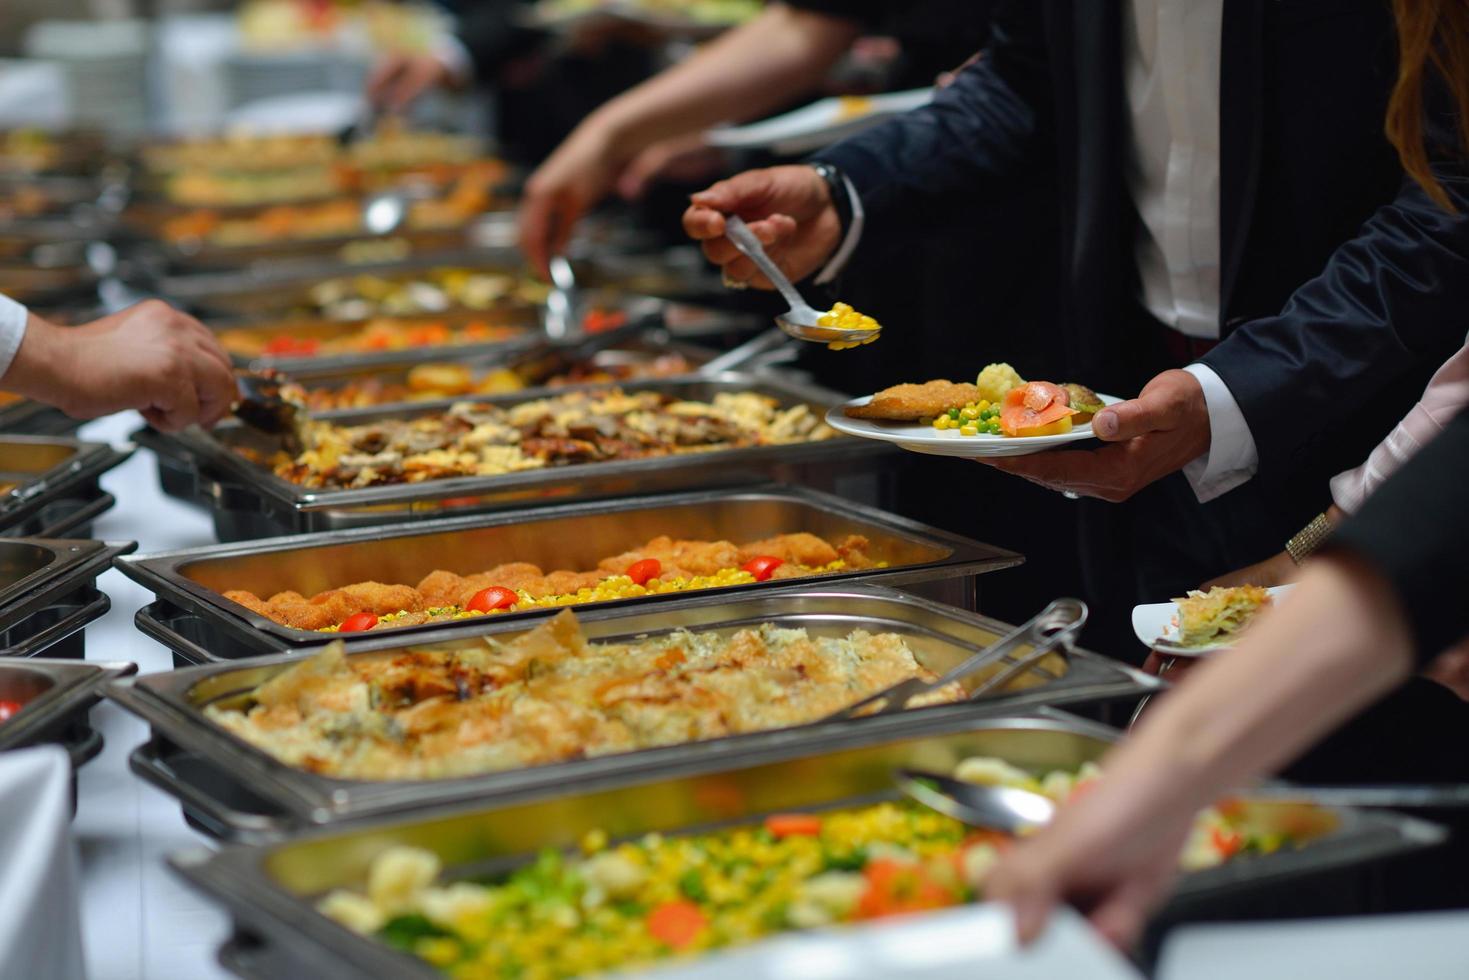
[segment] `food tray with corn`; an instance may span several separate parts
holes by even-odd
[[[846,856],[882,825],[882,835],[940,836],[940,822],[921,815],[892,822],[892,773],[901,766],[953,767],[969,757],[990,757],[1033,772],[1073,770],[1099,759],[1117,732],[1061,713],[1046,711],[1030,716],[951,719],[951,723],[807,733],[806,740],[771,754],[689,758],[685,764],[585,786],[577,796],[555,788],[511,798],[427,807],[410,817],[314,832],[291,840],[178,854],[170,862],[185,878],[228,909],[239,929],[223,959],[244,976],[269,977],[310,973],[346,977],[440,977],[431,961],[454,962],[452,944],[424,944],[427,961],[341,924],[319,910],[331,893],[394,895],[411,908],[419,892],[435,883],[463,881],[462,904],[435,910],[473,931],[483,915],[475,882],[538,875],[551,882],[559,855],[618,854],[636,867],[625,876],[623,862],[600,858],[588,882],[631,893],[648,883],[651,895],[689,902],[733,927],[729,914],[747,906],[780,878],[777,863],[787,850],[805,852],[817,865]],[[1431,845],[1443,837],[1435,828],[1399,815],[1330,808],[1311,815],[1319,834],[1306,844],[1183,874],[1176,900],[1194,903],[1236,901],[1293,877],[1348,868]],[[618,932],[617,964],[625,966],[681,948],[687,960],[708,949],[692,916],[660,912],[658,923],[647,919],[664,901],[626,922],[630,907],[599,918]],[[574,975],[607,967],[608,944],[567,944],[551,959],[537,954],[537,936],[516,929],[511,913],[498,934],[505,940],[491,968],[516,976],[515,961],[539,960],[549,975]],[[427,920],[400,924],[393,937],[417,951],[417,940],[448,937]],[[566,890],[549,887],[533,900],[548,924],[579,925],[552,912]],[[827,813],[814,840],[780,843],[803,835],[791,817]],[[835,899],[824,887],[821,895],[784,895],[786,917],[802,899]],[[753,920],[728,940],[752,939],[765,930]],[[381,863],[407,847],[429,859]],[[697,863],[689,848],[713,852]],[[593,897],[582,912],[593,916],[599,904]]]
[[[280,447],[279,441],[228,421],[208,433],[196,430],[165,437],[144,436],[151,449],[170,456],[181,477],[186,468],[199,499],[214,511],[217,533],[225,541],[424,520],[444,516],[683,490],[757,485],[774,482],[805,485],[865,503],[881,505],[891,474],[883,462],[891,450],[863,440],[827,438],[633,459],[619,459],[531,469],[491,476],[471,476],[335,490],[313,490],[286,479],[241,455],[241,449],[268,460]],[[633,382],[620,386],[625,393],[654,393],[673,400],[710,402],[724,394],[757,398],[792,425],[812,421],[841,396],[778,376],[727,372],[716,375]],[[392,420],[410,420],[446,413],[452,403],[432,402],[415,406],[322,413],[318,418],[346,427]],[[463,400],[462,405],[514,406],[526,400],[522,393]],[[572,386],[562,392],[593,391],[593,386]]]
[[[117,563],[119,570],[156,593],[160,601],[145,611],[151,627],[169,647],[195,663],[228,659],[331,639],[317,630],[288,625],[229,599],[227,593],[244,591],[267,597],[290,591],[309,596],[357,582],[415,583],[430,575],[471,574],[511,561],[517,574],[531,564],[541,569],[594,568],[605,558],[633,552],[659,536],[677,542],[758,541],[780,535],[803,535],[823,541],[856,538],[862,542],[862,566],[823,568],[807,578],[759,578],[744,569],[729,567],[726,582],[713,575],[702,594],[734,595],[792,585],[843,586],[857,581],[925,589],[925,594],[961,607],[972,607],[976,596],[975,575],[1017,565],[1022,556],[809,489],[776,487],[753,491],[716,490],[435,521],[393,529],[359,529],[131,557]],[[584,592],[493,612],[492,619],[540,618],[566,605],[580,612],[604,605],[663,603],[701,593],[654,580],[639,585],[624,574],[611,576]],[[381,645],[417,640],[464,624],[453,619],[341,637]]]
[[[311,825],[399,813],[444,802],[508,798],[535,791],[571,794],[589,785],[643,771],[695,766],[717,760],[787,754],[826,738],[867,739],[909,725],[956,725],[971,717],[1046,705],[1078,704],[1134,697],[1160,687],[1160,681],[1111,660],[1082,650],[1047,657],[976,702],[937,703],[887,715],[801,723],[690,742],[691,733],[645,748],[509,768],[450,778],[385,781],[346,780],[290,765],[211,720],[210,711],[247,707],[257,688],[325,649],[315,648],[238,663],[213,663],[114,685],[108,694],[151,724],[155,740],[134,755],[135,770],[182,800],[188,813],[213,832],[228,836],[280,834]],[[871,584],[826,589],[793,587],[749,596],[703,596],[647,608],[605,609],[578,616],[584,635],[595,644],[663,637],[680,630],[729,637],[755,628],[804,630],[809,638],[839,642],[857,630],[897,637],[922,669],[941,674],[1010,630],[1004,624],[933,601]],[[458,650],[466,643],[515,642],[531,633],[523,623],[489,621],[436,634],[431,649]],[[345,658],[396,658],[403,641],[375,642],[367,647],[349,646]],[[1016,661],[994,664],[992,675]]]

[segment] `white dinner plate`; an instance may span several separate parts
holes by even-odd
[[[893,443],[907,450],[926,454],[976,459],[1029,455],[1093,437],[1091,423],[1076,426],[1069,432],[1057,435],[1030,437],[1013,437],[985,434],[965,436],[953,429],[937,430],[930,424],[893,422],[854,418],[845,415],[845,407],[868,404],[872,396],[865,396],[829,409],[826,418],[827,424],[844,434]],[[1123,399],[1112,396],[1098,395],[1106,405],[1116,404]]]
[[[743,125],[718,127],[705,132],[705,142],[710,146],[729,149],[767,149],[782,154],[804,153],[819,149],[891,117],[921,107],[932,100],[934,91],[931,87],[850,98],[835,97],[825,98],[784,114]]]
[[[1167,602],[1137,605],[1132,612],[1132,624],[1138,640],[1151,650],[1156,640],[1162,639],[1166,640],[1176,633],[1174,621],[1178,613],[1176,603]],[[1186,652],[1170,648],[1169,653],[1179,656],[1202,656],[1230,648],[1232,643],[1219,643],[1206,646],[1188,648]],[[1285,585],[1266,589],[1273,599],[1282,598],[1292,589],[1294,585]]]

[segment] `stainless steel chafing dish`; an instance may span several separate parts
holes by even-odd
[[[151,723],[155,739],[133,755],[134,770],[183,800],[187,812],[212,832],[231,836],[279,834],[300,827],[412,810],[453,801],[521,798],[524,794],[579,790],[640,772],[725,767],[759,759],[795,755],[828,741],[864,743],[911,725],[950,726],[972,718],[1045,705],[1070,704],[1136,696],[1161,687],[1161,682],[1112,660],[1079,650],[1066,659],[1054,654],[982,701],[926,707],[883,716],[835,721],[457,779],[375,783],[329,778],[285,765],[206,720],[202,711],[207,704],[237,700],[288,666],[315,654],[310,650],[252,660],[248,665],[210,664],[113,684],[107,694]],[[767,622],[803,628],[816,635],[846,636],[854,628],[899,633],[924,665],[941,673],[1010,630],[1004,624],[935,602],[878,586],[855,586],[839,589],[790,589],[746,597],[706,596],[639,610],[603,610],[578,617],[593,640],[622,640],[679,629],[727,631]],[[510,635],[525,625],[490,621],[436,635],[435,642],[463,644],[487,635]],[[380,642],[372,650],[353,648],[350,656],[373,656],[386,648]]]
[[[231,350],[232,360],[239,366],[257,370],[271,368],[305,380],[323,373],[346,373],[379,367],[403,370],[428,360],[496,365],[520,361],[570,347],[596,350],[614,342],[664,327],[669,318],[687,322],[706,321],[722,330],[745,329],[752,324],[748,318],[669,303],[648,297],[601,292],[577,296],[578,315],[596,312],[621,316],[621,326],[589,334],[574,322],[564,335],[551,337],[546,309],[521,305],[479,312],[373,317],[368,320],[339,320],[317,317],[291,318],[238,325],[216,324],[217,331],[250,337],[261,344],[284,334],[297,339],[333,340],[360,329],[369,321],[431,321],[455,328],[479,321],[515,329],[520,332],[505,338],[472,343],[434,345],[382,351],[366,351],[313,356],[262,354],[252,356]]]
[[[55,436],[0,435],[0,536],[66,537],[89,534],[93,520],[113,505],[114,498],[100,489],[99,476],[130,457],[132,449],[118,450],[108,445]],[[16,403],[0,411],[0,418],[13,410],[17,416],[42,414],[32,403]]]
[[[769,591],[784,586],[837,587],[856,582],[924,588],[931,597],[970,609],[975,601],[974,575],[1020,564],[1022,556],[807,489],[773,488],[754,492],[712,491],[435,521],[397,529],[367,528],[119,559],[117,567],[163,600],[140,613],[139,625],[189,662],[205,662],[263,653],[327,639],[320,633],[283,626],[225,598],[223,592],[241,588],[265,597],[290,589],[308,595],[361,580],[414,583],[440,567],[468,575],[514,559],[552,568],[595,568],[600,559],[638,547],[661,533],[677,539],[753,541],[783,533],[808,532],[829,540],[853,533],[869,538],[872,558],[889,563],[887,568],[835,572],[812,578],[652,596],[576,607],[578,612],[611,606],[663,605],[696,596],[727,596]],[[396,645],[464,626],[463,621],[360,634],[352,644]],[[557,610],[541,609],[495,616],[494,621],[547,617]]]
[[[1025,717],[975,719],[882,732],[851,730],[814,737],[778,756],[711,759],[667,770],[647,770],[633,780],[584,786],[581,796],[550,790],[529,797],[456,806],[428,806],[410,819],[314,833],[264,846],[193,850],[170,858],[175,870],[230,911],[237,931],[220,956],[235,973],[262,980],[289,976],[376,977],[440,977],[428,964],[346,929],[316,912],[314,902],[333,888],[362,888],[372,859],[392,846],[426,848],[440,856],[448,880],[507,872],[546,848],[572,849],[589,830],[603,829],[616,841],[649,833],[680,834],[738,822],[758,822],[764,814],[869,803],[891,795],[892,772],[903,765],[939,768],[973,755],[995,756],[1032,769],[1072,768],[1101,757],[1118,733],[1057,711]],[[1420,821],[1390,813],[1334,809],[1335,830],[1301,848],[1245,858],[1181,877],[1176,898],[1164,914],[1186,901],[1196,910],[1301,876],[1339,870],[1439,843],[1443,832]]]
[[[897,450],[868,440],[840,437],[819,441],[547,468],[497,476],[455,478],[349,490],[312,491],[285,480],[240,456],[235,447],[269,448],[258,433],[228,421],[207,434],[195,428],[173,437],[143,437],[158,454],[172,456],[175,468],[192,470],[195,495],[215,512],[216,531],[222,540],[231,541],[285,534],[422,520],[455,512],[462,513],[697,488],[741,486],[773,482],[807,485],[852,499],[879,503],[888,469],[883,462]],[[679,398],[706,400],[721,392],[749,391],[775,398],[784,408],[804,403],[820,413],[844,399],[841,395],[781,378],[728,372],[716,376],[633,382],[620,386],[627,391],[658,390]],[[453,402],[424,403],[411,409],[368,409],[321,413],[319,417],[350,425],[392,417],[409,418],[441,411]],[[507,406],[525,400],[525,393],[467,400]]]
[[[100,617],[111,607],[107,596],[95,589],[95,579],[119,556],[136,548],[134,543],[105,543],[87,540],[47,540],[18,538],[0,540],[0,658],[34,657],[42,654],[80,659],[84,652],[81,631],[86,624]]]
[[[0,722],[0,751],[23,748],[45,743],[59,744],[68,752],[74,768],[83,764],[101,752],[103,738],[87,721],[88,709],[101,698],[103,686],[110,681],[136,672],[136,666],[131,663],[86,663],[73,660],[32,658],[26,660],[0,659],[0,699],[20,703],[23,709],[6,722]]]

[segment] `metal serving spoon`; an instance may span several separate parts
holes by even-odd
[[[894,773],[898,789],[919,803],[969,825],[1011,833],[1042,826],[1052,819],[1058,806],[1050,798],[1029,790],[971,783],[948,776],[922,770],[903,768]],[[1469,785],[1407,785],[1369,786],[1266,786],[1253,788],[1239,796],[1253,803],[1283,803],[1401,809],[1469,807]]]
[[[770,281],[791,306],[786,313],[776,317],[776,323],[786,334],[801,340],[823,343],[862,343],[879,335],[879,329],[851,330],[820,326],[817,321],[821,314],[807,303],[785,275],[766,253],[762,244],[744,221],[736,215],[725,215],[726,235],[739,251],[750,259]]]

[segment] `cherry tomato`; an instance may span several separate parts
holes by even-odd
[[[758,556],[748,561],[741,566],[743,570],[753,575],[757,582],[762,582],[770,579],[776,569],[785,563],[783,558],[768,556]]]
[[[0,700],[0,722],[6,721],[22,710],[23,706],[20,702],[8,700]]]
[[[628,568],[626,573],[634,583],[641,586],[651,579],[656,578],[661,574],[661,562],[657,559],[648,558],[632,563]]]
[[[588,333],[597,333],[606,331],[620,326],[627,322],[627,315],[624,311],[594,309],[586,314],[583,319],[583,329]]]
[[[339,627],[339,632],[356,632],[370,630],[378,624],[379,620],[377,615],[369,611],[363,611],[348,617]]]
[[[470,600],[466,608],[472,611],[486,612],[512,607],[518,600],[518,594],[510,589],[498,586],[492,586],[476,593]]]
[[[312,355],[316,353],[319,347],[319,342],[312,339],[298,339],[289,335],[278,335],[267,342],[264,347],[264,353],[275,355]]]

